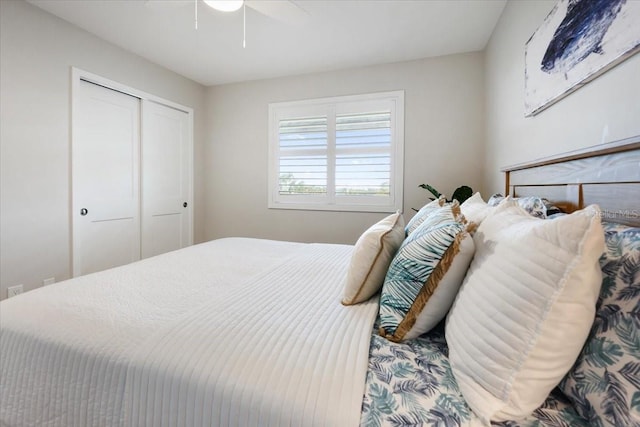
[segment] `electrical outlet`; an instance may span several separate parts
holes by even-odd
[[[51,285],[52,284],[56,282],[55,277],[51,277],[43,280],[43,286]]]
[[[17,285],[10,287],[7,288],[7,297],[10,298],[22,293],[23,293],[23,286],[24,285],[21,284]]]

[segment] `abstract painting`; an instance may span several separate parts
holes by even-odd
[[[526,44],[525,55],[525,116],[529,117],[538,113],[621,62],[640,50],[640,0],[560,0]]]

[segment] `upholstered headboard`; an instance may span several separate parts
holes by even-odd
[[[640,226],[640,135],[623,140],[511,166],[501,169],[505,174],[505,193],[517,197],[536,195],[545,197],[565,211],[570,212],[591,204],[598,204],[602,210],[603,220]]]

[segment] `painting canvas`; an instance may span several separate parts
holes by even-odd
[[[560,0],[526,44],[525,55],[525,116],[533,116],[640,50],[640,0]]]

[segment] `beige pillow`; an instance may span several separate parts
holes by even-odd
[[[362,234],[356,243],[352,256],[344,287],[344,296],[342,301],[343,305],[351,305],[366,301],[379,291],[382,286],[389,265],[399,247],[404,239],[404,221],[401,213],[397,212],[373,225]]]

